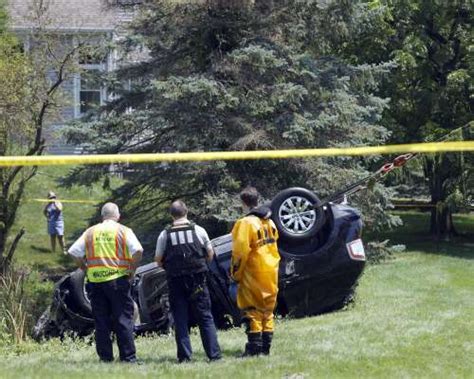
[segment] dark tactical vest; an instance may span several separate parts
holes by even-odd
[[[174,277],[204,272],[208,270],[204,252],[204,247],[199,239],[195,230],[195,224],[191,223],[186,225],[173,226],[166,228],[167,236],[167,240],[164,255],[164,268],[168,277]]]

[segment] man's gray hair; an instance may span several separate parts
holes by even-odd
[[[104,205],[101,210],[101,215],[103,220],[109,219],[113,219],[117,221],[120,217],[119,207],[115,204],[115,203],[109,202],[105,204]]]
[[[171,216],[175,219],[181,218],[186,216],[188,212],[188,210],[185,203],[181,200],[175,200],[171,205],[169,209]]]

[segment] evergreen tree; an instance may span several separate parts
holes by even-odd
[[[171,3],[163,0],[154,0],[145,6],[123,45],[126,53],[135,54],[139,47],[148,53],[148,59],[132,65],[124,65],[108,79],[108,87],[114,90],[115,98],[99,112],[92,114],[88,121],[77,124],[69,134],[71,141],[90,145],[91,150],[98,153],[207,151],[299,148],[381,144],[389,137],[386,129],[380,125],[381,115],[388,101],[374,95],[382,76],[390,69],[390,65],[348,64],[337,56],[335,34],[350,25],[355,9],[345,1],[335,1],[325,8],[315,2],[285,1],[260,1],[241,3],[237,6],[223,1]],[[235,195],[242,186],[253,183],[267,199],[288,186],[307,186],[323,197],[365,174],[368,160],[335,157],[330,159],[302,159],[173,164],[145,164],[128,166],[128,181],[114,192],[114,199],[123,205],[126,213],[141,225],[158,217],[171,199],[183,197],[191,204],[201,221],[234,220],[237,213],[232,213]],[[384,227],[398,220],[385,215],[386,191],[378,184],[370,194],[358,198],[359,204],[365,209],[369,226]],[[84,182],[98,179],[107,174],[107,168],[90,167],[72,172],[69,181]],[[319,38],[308,45],[298,39],[302,28],[307,34],[307,18],[314,20],[314,34]],[[330,27],[335,33],[321,27],[327,14],[340,14],[339,24]],[[214,225],[213,232],[220,233],[228,229],[217,230]]]

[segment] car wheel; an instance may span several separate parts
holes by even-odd
[[[70,279],[70,293],[72,297],[74,303],[78,310],[85,314],[90,316],[92,313],[92,309],[89,297],[88,296],[86,288],[85,273],[82,269],[78,269],[71,274]]]
[[[282,191],[276,195],[271,204],[272,218],[278,229],[281,238],[290,241],[301,241],[312,237],[318,233],[324,223],[324,213],[321,206],[321,202],[317,195],[313,192],[304,188],[293,187]]]

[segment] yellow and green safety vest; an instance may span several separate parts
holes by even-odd
[[[88,229],[85,234],[86,252],[87,277],[90,282],[96,283],[109,281],[129,274],[132,261],[132,257],[127,247],[126,234],[127,228],[119,223],[113,222],[104,222]]]

